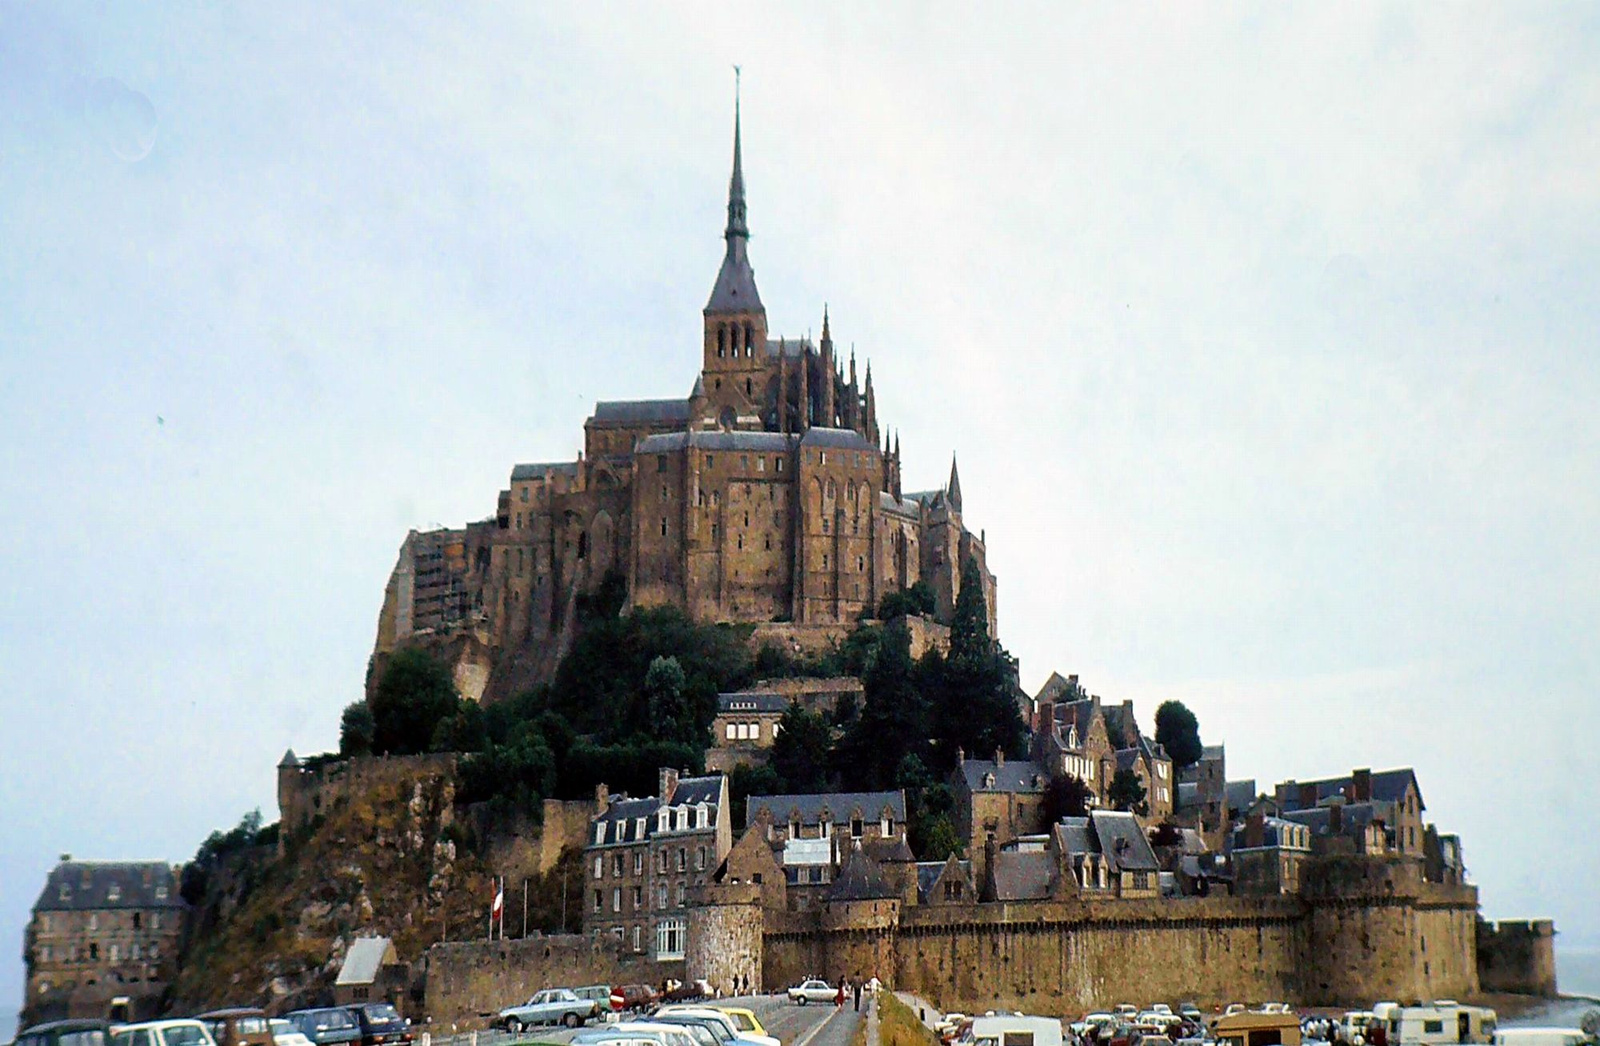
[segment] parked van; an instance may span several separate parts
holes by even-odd
[[[1385,1020],[1388,1046],[1453,1046],[1457,1044],[1489,1044],[1493,1039],[1496,1028],[1496,1013],[1492,1009],[1460,1005],[1450,1000],[1425,1006],[1378,1006],[1373,1011]]]
[[[1048,1017],[1015,1015],[974,1017],[958,1042],[972,1046],[1061,1046],[1062,1032],[1060,1020]]]
[[[13,1046],[106,1046],[110,1026],[107,1021],[95,1019],[66,1019],[34,1025],[23,1030],[17,1037]]]
[[[1298,1017],[1292,1013],[1242,1011],[1225,1015],[1216,1022],[1213,1035],[1220,1046],[1301,1046],[1302,1034]]]
[[[1492,1041],[1495,1046],[1588,1046],[1592,1041],[1581,1029],[1557,1027],[1520,1027],[1499,1029],[1495,1032]]]
[[[181,1019],[152,1021],[116,1026],[111,1033],[111,1046],[217,1046],[207,1026],[197,1020]]]

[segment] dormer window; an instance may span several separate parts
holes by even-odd
[[[982,779],[983,787],[988,788],[994,787],[996,780],[994,773],[985,773]]]
[[[598,822],[595,826],[595,845],[600,845],[604,843],[605,829],[605,822]]]
[[[70,885],[64,883],[60,885],[58,892],[60,901],[68,901],[71,897],[71,889]]]
[[[697,828],[698,817],[695,807],[689,807],[686,812],[687,816],[687,828],[691,830]]]
[[[107,899],[109,903],[115,903],[119,901],[121,896],[121,889],[119,884],[112,883],[108,888]]]

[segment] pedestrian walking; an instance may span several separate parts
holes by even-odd
[[[861,994],[862,990],[859,980],[854,986],[854,1008],[857,1013],[861,1008]]]

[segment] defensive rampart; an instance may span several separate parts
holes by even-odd
[[[1306,1005],[1335,1005],[1386,999],[1406,1001],[1470,996],[1478,992],[1475,888],[1423,882],[1419,862],[1340,858],[1312,863],[1303,895],[1130,900],[1093,898],[1002,904],[906,906],[893,899],[827,905],[817,912],[766,912],[759,952],[750,946],[764,986],[772,990],[808,976],[878,978],[952,1010],[1000,1008],[1060,1014],[1144,999],[1194,1000],[1204,1006],[1277,1000]]]
[[[621,951],[617,940],[603,935],[539,935],[507,941],[451,942],[432,946],[425,956],[425,1010],[435,1026],[482,1027],[499,1009],[527,1000],[535,991],[552,986],[643,983],[659,985],[667,977],[683,979],[683,962],[662,963]]]
[[[1478,922],[1476,926],[1477,955],[1480,986],[1487,992],[1504,992],[1553,997],[1558,995],[1554,951],[1555,929],[1551,920]]]

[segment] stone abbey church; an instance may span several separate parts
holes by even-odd
[[[943,490],[903,492],[900,447],[883,433],[869,364],[860,383],[853,351],[847,365],[837,356],[825,309],[820,339],[772,337],[751,264],[737,107],[723,257],[704,311],[701,370],[684,398],[599,402],[584,426],[584,451],[576,461],[515,465],[492,517],[465,527],[408,534],[386,592],[375,649],[378,658],[412,642],[446,648],[464,695],[503,694],[549,670],[567,643],[579,595],[595,590],[612,571],[625,578],[628,606],[675,605],[704,622],[781,623],[794,643],[837,632],[890,593],[923,580],[936,596],[938,618],[949,621],[967,556],[980,565],[993,629],[995,593],[982,539],[963,526],[961,490],[954,462]]]

